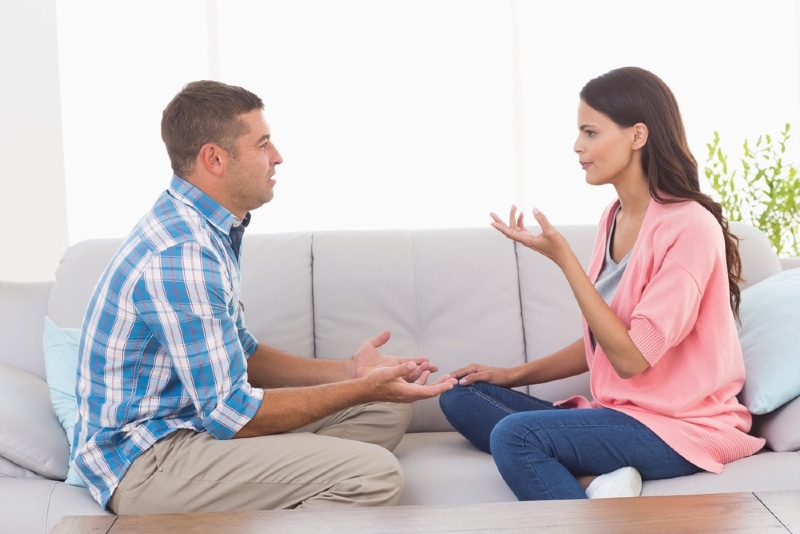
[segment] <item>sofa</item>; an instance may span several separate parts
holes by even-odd
[[[242,288],[248,326],[259,340],[303,356],[323,358],[347,358],[362,341],[387,328],[392,333],[384,351],[401,356],[425,355],[445,373],[474,361],[507,367],[547,355],[581,336],[580,314],[564,277],[551,261],[509,240],[488,226],[484,228],[397,230],[325,231],[245,235],[242,251]],[[53,345],[43,342],[46,323],[64,332],[76,333],[95,282],[121,240],[101,239],[80,242],[66,249],[52,282],[0,282],[0,501],[1,531],[17,533],[47,533],[63,515],[106,514],[83,487],[67,483],[69,446],[63,412],[56,414],[56,400],[54,358],[69,358],[69,354],[52,355]],[[741,336],[749,375],[742,394],[755,414],[753,433],[765,437],[768,445],[756,455],[728,464],[720,475],[706,473],[644,483],[642,495],[659,495],[800,489],[800,314],[800,258],[777,258],[763,233],[743,223],[731,224],[739,238],[743,264]],[[413,421],[395,452],[406,474],[400,505],[515,501],[489,455],[479,452],[451,428],[440,411],[437,398],[413,403]],[[555,401],[577,393],[590,396],[587,374],[531,387],[529,392]],[[586,266],[596,233],[595,225],[558,225]]]

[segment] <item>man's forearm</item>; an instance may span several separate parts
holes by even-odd
[[[256,414],[234,437],[239,438],[276,434],[294,430],[343,409],[359,404],[371,401],[370,386],[363,380],[350,380],[346,381],[307,387],[289,387],[265,390],[262,403]]]
[[[271,388],[309,386],[338,382],[355,378],[355,372],[352,360],[329,360],[300,357],[264,344],[259,344],[257,350],[248,358],[248,380],[253,386],[267,389]]]

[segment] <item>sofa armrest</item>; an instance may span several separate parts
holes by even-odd
[[[800,256],[792,256],[790,257],[780,257],[779,260],[781,264],[783,270],[786,270],[794,268],[800,268]]]
[[[44,379],[45,373],[42,341],[44,322],[52,281],[36,282],[16,282],[0,281],[0,362],[24,369]]]

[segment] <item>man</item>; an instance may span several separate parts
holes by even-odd
[[[118,514],[229,510],[385,505],[397,503],[403,478],[393,450],[410,422],[410,402],[435,396],[451,388],[455,381],[447,375],[426,386],[430,373],[438,370],[424,358],[403,359],[383,354],[377,350],[390,338],[387,331],[360,345],[350,360],[305,359],[257,342],[244,326],[240,294],[239,247],[252,210],[273,199],[276,167],[283,160],[272,142],[261,99],[245,89],[211,81],[188,83],[163,110],[162,133],[174,173],[170,184],[117,251],[95,289],[84,320],[78,372],[78,418],[75,430],[74,465],[99,504]]]

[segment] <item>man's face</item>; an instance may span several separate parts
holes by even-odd
[[[274,195],[276,165],[282,163],[281,155],[271,140],[271,132],[261,110],[254,110],[239,117],[247,127],[246,133],[237,140],[237,155],[230,154],[225,174],[227,195],[230,200],[229,210],[238,217],[243,217],[247,212],[257,208],[270,201]]]

